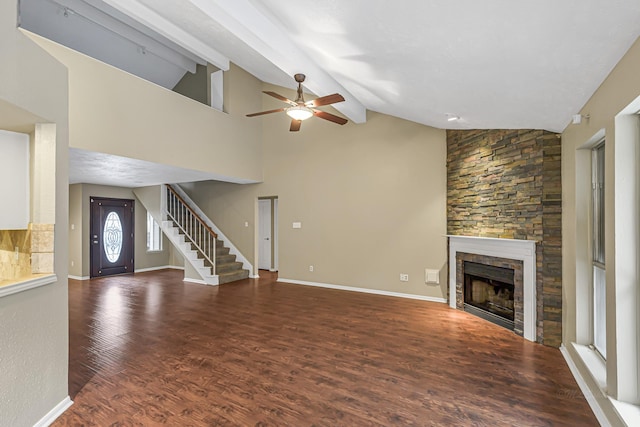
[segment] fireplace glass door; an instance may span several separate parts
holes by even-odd
[[[464,310],[511,330],[514,330],[514,270],[512,269],[498,267],[470,262],[464,262]]]

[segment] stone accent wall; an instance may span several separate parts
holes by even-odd
[[[447,222],[448,234],[533,240],[537,241],[536,257],[537,267],[537,341],[557,348],[561,343],[562,334],[561,315],[562,298],[561,279],[561,148],[559,134],[541,130],[448,130],[447,135],[448,150],[447,157],[448,191],[447,200]]]
[[[33,274],[54,273],[54,224],[30,224],[31,232],[31,271]]]

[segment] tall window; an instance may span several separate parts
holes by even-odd
[[[155,221],[148,211],[147,214],[147,251],[162,251],[162,236],[160,228],[156,221]]]
[[[604,201],[605,167],[605,146],[603,141],[592,150],[592,234],[593,304],[593,347],[606,359],[606,303],[605,246],[605,205]]]

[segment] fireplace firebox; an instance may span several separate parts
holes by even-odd
[[[514,330],[514,273],[513,269],[464,261],[464,310],[477,316],[508,329]]]

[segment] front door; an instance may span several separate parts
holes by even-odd
[[[99,277],[109,275],[127,273],[134,273],[134,200],[90,197],[90,204],[91,215],[90,220],[90,257],[91,261],[90,272],[90,277]]]

